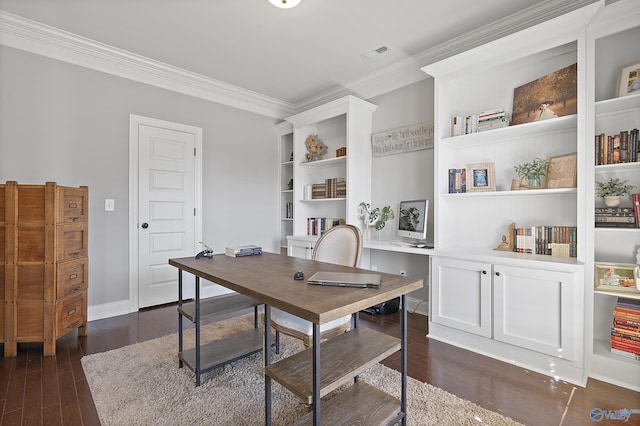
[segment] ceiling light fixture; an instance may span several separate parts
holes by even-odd
[[[281,8],[292,8],[298,5],[301,1],[302,0],[269,0],[270,3],[275,6]]]

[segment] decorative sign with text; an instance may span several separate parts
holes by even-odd
[[[376,157],[402,153],[407,152],[426,149],[432,149],[434,142],[433,136],[434,130],[433,124],[428,124],[424,123],[378,133],[372,135],[372,155]]]

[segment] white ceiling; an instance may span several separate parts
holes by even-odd
[[[589,3],[594,0],[304,0],[294,9],[279,9],[262,0],[0,0],[0,10],[26,18],[114,47],[296,106],[330,93],[351,88],[365,80],[389,71],[399,64],[405,66],[424,65],[421,55],[452,39],[468,37],[470,32],[484,27],[486,38],[488,25],[494,23],[496,38],[501,32],[517,28],[519,20],[528,25]],[[371,59],[365,59],[362,54],[386,45],[390,51]],[[474,40],[466,40],[467,49]]]

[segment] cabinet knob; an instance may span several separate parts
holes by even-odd
[[[149,225],[148,226],[148,222],[147,224],[146,222],[141,225],[141,226],[143,229],[147,229]]]
[[[500,272],[495,272],[496,277],[497,276],[500,276]]]
[[[486,276],[487,272],[486,270],[482,270],[481,272],[484,276],[485,274]]]

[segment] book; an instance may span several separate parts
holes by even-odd
[[[239,257],[257,255],[262,255],[262,247],[254,245],[244,245],[242,246],[228,247],[224,250],[226,255],[232,257]]]
[[[611,353],[617,355],[632,359],[634,359],[640,361],[640,354],[636,354],[619,349],[615,348],[611,348]]]
[[[640,193],[633,193],[635,194],[631,194],[632,201],[636,226],[636,227],[640,227]]]

